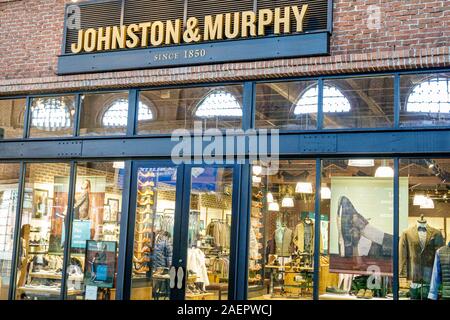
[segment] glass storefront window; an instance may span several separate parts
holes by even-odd
[[[420,300],[450,298],[450,285],[446,278],[442,277],[450,266],[448,256],[450,256],[448,229],[448,215],[450,192],[450,159],[400,159],[400,181],[404,181],[405,187],[400,189],[400,228],[399,251],[399,272],[400,286],[399,295],[400,299]]]
[[[321,212],[321,238],[323,247],[320,256],[320,269],[319,298],[325,300],[392,299],[393,245],[393,160],[387,159],[351,159],[347,160],[322,160]],[[400,181],[400,190],[407,190],[408,186],[405,182]]]
[[[24,116],[26,108],[26,99],[9,99],[5,100],[0,100],[0,140],[6,139],[23,138]]]
[[[380,76],[376,77],[334,79],[324,80],[323,101],[324,122],[323,127],[327,129],[356,128],[369,128],[392,127],[394,120],[394,77],[390,76]]]
[[[12,264],[13,246],[17,205],[20,164],[0,164],[0,300],[8,300],[8,292],[10,285],[10,280]]]
[[[315,183],[316,175],[315,168],[316,160],[281,160],[278,169],[270,168],[261,163],[255,163],[253,168],[252,198],[249,255],[249,272],[248,295],[249,299],[312,299],[313,291],[313,265],[315,229]]]
[[[410,126],[442,126],[450,124],[450,73],[442,73],[440,74],[426,74],[404,75],[400,76],[400,93],[401,97],[400,118],[400,125],[405,127]]]
[[[81,96],[80,119],[80,136],[91,136],[114,135],[125,135],[127,131],[128,111],[128,92],[116,92],[112,93],[105,93],[85,94]]]
[[[227,300],[229,284],[229,266],[231,238],[232,208],[232,200],[233,168],[194,167],[191,171],[191,190],[189,220],[187,262],[186,291],[186,300]]]
[[[26,165],[26,177],[22,203],[20,239],[17,269],[16,290],[16,299],[23,300],[53,300],[60,299],[64,249],[64,223],[67,212],[70,166],[64,163],[33,163]],[[78,294],[78,290],[72,289],[67,292],[69,296]]]
[[[78,163],[77,172],[72,227],[72,235],[70,247],[70,259],[67,271],[67,298],[80,300],[84,299],[95,300],[115,300],[115,294],[120,226],[123,184],[125,175],[124,162],[96,162]]]
[[[194,123],[198,121],[203,129],[218,128],[216,129],[238,128],[242,128],[242,112],[243,104],[242,99],[243,87],[240,85],[229,85],[231,86],[213,87],[206,87],[142,91],[140,94],[140,99],[138,115],[138,123],[137,134],[164,134],[171,133],[176,129],[185,129],[190,130],[194,129]]]
[[[256,128],[269,128],[285,130],[312,130],[317,128],[317,118],[318,98],[317,81],[299,81],[295,82],[283,82],[256,84]]]
[[[64,137],[73,135],[74,122],[75,116],[75,96],[55,96],[53,97],[41,97],[32,99],[30,111],[30,130],[29,135],[31,138],[40,137]]]
[[[137,169],[136,217],[135,226],[131,296],[131,300],[166,300],[170,298],[170,282],[169,269],[172,265],[175,214],[177,174],[177,167],[162,167],[142,166]]]

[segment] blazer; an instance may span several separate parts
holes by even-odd
[[[308,226],[305,222],[301,221],[295,228],[294,233],[293,238],[294,236],[293,242],[297,249],[301,252],[305,252],[305,248],[309,248],[309,252],[313,253],[314,251],[314,235],[315,227],[314,229],[314,224],[312,221]],[[311,228],[311,236],[309,240],[309,243],[305,243],[305,228]]]
[[[275,251],[276,255],[280,257],[284,257],[291,256],[292,254],[292,246],[293,234],[292,230],[286,227],[282,227],[275,230],[274,238],[275,240]]]
[[[417,225],[412,227],[403,232],[400,238],[399,249],[400,277],[405,277],[415,283],[430,283],[436,251],[445,244],[441,231],[428,225],[426,239],[423,250],[420,243]]]

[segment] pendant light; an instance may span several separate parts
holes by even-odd
[[[383,160],[382,166],[378,167],[375,173],[375,177],[380,178],[390,178],[394,177],[394,169],[388,166],[387,165],[385,160]]]
[[[276,202],[271,202],[273,203],[269,203],[268,210],[269,211],[278,212],[280,211],[279,204]]]
[[[312,194],[313,192],[313,190],[312,183],[306,182],[298,182],[296,185],[295,192],[297,193]]]
[[[423,203],[420,205],[420,209],[434,209],[435,207],[434,202],[431,198],[427,197],[426,196],[424,203]]]
[[[323,200],[327,200],[331,199],[331,189],[325,185],[321,187],[321,199]]]
[[[290,208],[294,207],[294,199],[290,196],[289,195],[285,196],[282,200],[282,207],[285,208]]]
[[[262,172],[262,167],[260,166],[254,165],[252,169],[253,173],[255,176],[259,176]]]
[[[254,175],[252,179],[253,183],[257,184],[261,183],[261,177],[256,176]]]
[[[413,205],[418,206],[420,206],[425,203],[426,199],[427,198],[423,195],[419,194],[415,194],[413,200]]]
[[[266,199],[267,203],[272,203],[274,202],[274,198],[272,193],[270,192],[268,192],[266,196]]]
[[[352,159],[348,160],[348,166],[359,167],[374,167],[375,165],[375,163],[374,159]]]

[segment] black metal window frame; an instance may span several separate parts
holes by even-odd
[[[394,159],[394,238],[393,271],[394,299],[398,299],[398,250],[399,228],[399,158],[450,158],[450,127],[425,127],[415,128],[399,126],[400,104],[400,76],[407,74],[427,74],[448,72],[449,68],[429,70],[387,73],[359,74],[310,78],[294,78],[266,81],[251,81],[243,82],[243,109],[242,129],[255,129],[256,84],[268,82],[304,80],[317,80],[319,84],[319,98],[318,109],[319,129],[306,131],[280,131],[280,157],[284,159],[315,159],[317,173],[321,172],[321,160],[326,159],[342,159],[371,157],[375,158]],[[86,92],[61,93],[61,95],[73,94],[77,96],[76,123],[74,130],[74,137],[56,138],[28,138],[31,98],[45,96],[52,96],[52,94],[4,97],[0,99],[26,98],[26,109],[23,139],[0,140],[0,163],[20,163],[19,191],[15,225],[13,261],[9,295],[9,299],[14,299],[19,247],[22,206],[27,163],[64,162],[70,164],[70,183],[68,209],[68,217],[71,217],[75,183],[77,162],[119,160],[126,162],[126,172],[123,199],[117,287],[117,300],[129,296],[130,285],[124,272],[127,268],[126,254],[130,249],[127,240],[129,224],[128,213],[130,205],[131,174],[133,161],[144,159],[169,159],[171,146],[169,135],[136,136],[138,93],[143,90],[213,86],[234,84],[238,82],[219,83],[143,88],[133,88],[128,91],[129,97],[128,121],[127,134],[119,137],[78,137],[80,102],[80,96]],[[395,126],[391,128],[326,130],[322,129],[323,113],[322,107],[323,81],[327,79],[340,79],[345,77],[374,76],[394,75],[395,79],[394,94]],[[230,267],[230,288],[229,299],[242,300],[247,298],[247,279],[249,231],[249,220],[251,192],[251,164],[238,165],[240,181],[237,185],[240,191],[238,199],[233,199],[239,209],[238,224],[232,232],[235,245],[233,252],[235,264]],[[316,249],[314,257],[315,264],[314,277],[314,298],[318,300],[319,268],[319,253]],[[316,221],[320,221],[320,197],[316,196],[315,215]],[[316,178],[316,195],[320,194],[320,174]],[[65,228],[70,240],[71,223],[66,223]],[[61,287],[61,298],[65,298],[65,280]],[[97,92],[116,92],[116,89],[96,91]],[[316,235],[320,232],[319,228],[320,224],[316,223]],[[143,152],[139,149],[156,150],[153,152]],[[69,264],[66,255],[64,265]],[[62,279],[66,278],[66,269]],[[67,242],[65,252],[69,248]]]
[[[267,83],[276,83],[296,81],[317,81],[319,94],[317,116],[317,128],[305,130],[291,130],[281,129],[280,134],[342,133],[353,132],[394,131],[437,130],[449,130],[450,126],[401,126],[400,121],[401,102],[400,91],[400,77],[404,75],[421,74],[430,74],[450,72],[450,69],[432,69],[428,70],[382,73],[366,73],[317,77],[298,77],[259,81],[252,81],[240,82],[236,81],[201,84],[197,83],[177,86],[138,87],[123,91],[119,88],[90,91],[82,91],[40,94],[35,95],[1,96],[0,100],[19,99],[26,99],[26,109],[24,118],[23,139],[5,139],[0,142],[31,141],[53,141],[103,139],[120,139],[133,137],[142,138],[161,138],[171,136],[167,134],[140,134],[136,133],[139,99],[140,91],[164,90],[203,87],[212,87],[232,85],[243,85],[243,109],[242,129],[258,129],[255,125],[255,112],[256,104],[249,99],[255,96],[255,85]],[[323,107],[323,89],[325,80],[335,80],[353,78],[381,77],[379,76],[394,76],[394,82],[393,92],[394,96],[394,124],[390,127],[356,128],[328,129],[323,127],[324,114]],[[82,110],[81,96],[85,94],[104,94],[118,92],[128,93],[128,124],[126,134],[122,135],[80,136],[80,117]],[[56,96],[74,96],[76,105],[73,129],[73,135],[64,137],[41,137],[31,138],[29,134],[31,121],[31,101],[35,98]]]

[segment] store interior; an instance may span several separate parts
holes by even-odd
[[[77,176],[73,209],[72,233],[66,285],[67,299],[81,300],[85,299],[106,300],[115,298],[115,281],[117,258],[117,244],[119,240],[119,233],[123,175],[123,162],[109,163],[80,163],[77,167]],[[65,222],[67,215],[70,165],[59,163],[40,163],[36,164],[27,164],[25,189],[22,204],[19,259],[17,269],[16,299],[24,300],[59,299],[61,290],[64,248],[66,237]]]
[[[249,282],[248,295],[249,299],[267,300],[286,299],[312,299],[313,285],[314,227],[315,189],[315,160],[290,161],[279,160],[279,168],[260,163],[253,166],[252,197],[251,219],[249,253]]]
[[[229,263],[231,224],[232,188],[233,168],[192,168],[188,237],[187,260],[187,273],[185,277],[185,299],[190,300],[226,300],[228,295]],[[131,298],[135,300],[166,300],[170,298],[170,268],[172,264],[175,219],[176,183],[176,168],[159,168],[143,167],[138,169],[138,178],[136,220],[132,286]]]
[[[385,300],[393,298],[393,257],[394,167],[392,159],[322,159],[320,216],[319,298],[325,300]],[[248,299],[313,299],[314,252],[315,244],[316,160],[280,160],[277,169],[261,162],[253,166],[252,191],[249,243]],[[124,171],[124,162],[86,162],[77,165],[69,265],[66,284],[67,299],[115,299]],[[434,255],[449,242],[450,159],[399,159],[399,259],[400,299],[426,300],[433,287]],[[21,214],[20,243],[16,280],[16,298],[25,300],[58,299],[61,288],[65,235],[64,224],[67,214],[70,166],[63,163],[28,163],[27,167]],[[198,167],[192,168],[188,235],[187,262],[185,281],[185,298],[189,300],[225,300],[228,296],[232,216],[233,168]],[[137,171],[136,218],[131,298],[137,300],[165,300],[170,298],[170,269],[173,257],[177,176],[177,167],[140,167]],[[1,274],[0,294],[7,298],[11,265],[19,167],[12,164],[2,167],[0,188]],[[348,237],[349,227],[359,232]]]

